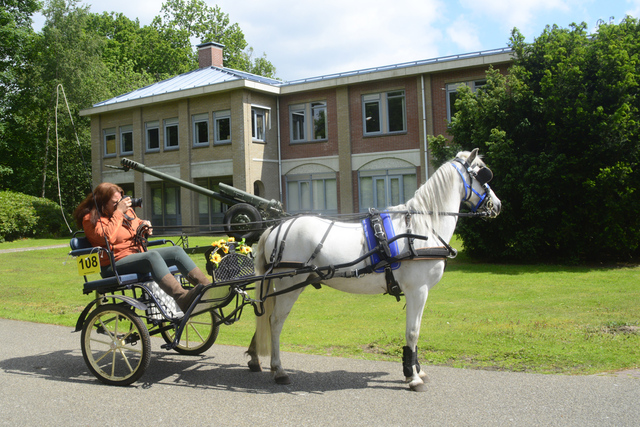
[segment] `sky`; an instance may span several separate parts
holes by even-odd
[[[619,23],[626,15],[640,18],[640,0],[354,0],[217,0],[204,0],[210,6],[219,5],[222,11],[228,14],[231,22],[239,25],[256,56],[267,55],[267,59],[276,67],[276,76],[285,81],[289,81],[382,66],[507,47],[512,30],[515,26],[525,37],[525,41],[532,42],[543,32],[546,25],[556,25],[567,29],[571,23],[586,22],[589,32],[595,32],[599,21]],[[119,12],[131,19],[139,18],[141,25],[148,25],[160,11],[162,0],[81,0],[80,4],[89,5],[92,13]],[[35,15],[33,28],[40,30],[44,22],[42,15]]]

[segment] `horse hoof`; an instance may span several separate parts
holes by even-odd
[[[260,363],[253,363],[249,362],[248,365],[249,368],[251,372],[262,372],[262,369]]]
[[[286,375],[285,376],[277,377],[275,378],[275,382],[280,385],[287,385],[291,384],[290,378]]]
[[[427,386],[423,383],[420,383],[416,384],[410,385],[410,389],[411,391],[420,392],[426,392],[427,390]]]

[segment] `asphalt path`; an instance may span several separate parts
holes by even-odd
[[[308,426],[350,425],[355,426],[502,426],[637,426],[640,422],[640,376],[635,372],[612,375],[575,376],[511,373],[426,366],[429,377],[428,392],[412,393],[403,381],[401,362],[380,362],[284,353],[282,359],[291,376],[292,384],[285,386],[275,385],[268,372],[251,373],[246,366],[245,348],[215,345],[201,356],[183,356],[160,348],[160,339],[152,339],[153,352],[150,365],[140,381],[128,387],[103,386],[88,370],[81,355],[79,334],[65,327],[0,319],[0,426],[82,426],[97,425],[116,426],[135,425]]]

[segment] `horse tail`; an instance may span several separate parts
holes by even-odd
[[[261,316],[256,316],[256,330],[254,335],[257,354],[260,356],[266,356],[270,355],[271,347],[271,338],[270,317],[273,312],[275,303],[275,297],[269,297],[263,302],[264,312]],[[255,267],[256,275],[264,275],[266,271],[266,263],[265,250],[266,242],[272,230],[268,228],[262,235],[258,243],[255,255]],[[259,299],[268,293],[271,280],[262,280],[259,281],[256,287],[256,299]]]

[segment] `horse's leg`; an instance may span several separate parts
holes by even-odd
[[[256,340],[256,334],[254,333],[249,347],[246,353],[250,357],[250,361],[248,362],[248,366],[251,372],[260,372],[262,371],[258,354]]]
[[[424,285],[415,289],[405,290],[406,302],[406,345],[403,349],[403,372],[411,390],[416,391],[426,391],[426,386],[423,379],[427,376],[422,370],[418,362],[417,353],[417,344],[419,337],[422,316],[428,294],[428,287]]]
[[[278,296],[276,297],[274,310],[271,316],[271,370],[277,384],[285,385],[290,384],[290,380],[285,370],[283,369],[280,358],[280,335],[285,321],[298,297],[304,288],[302,288]]]

